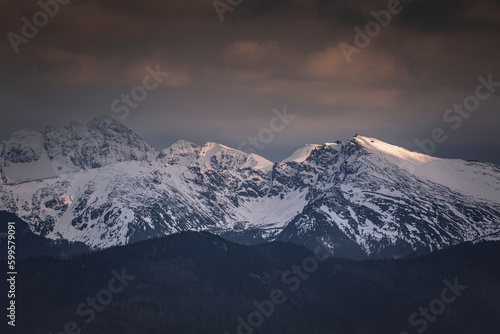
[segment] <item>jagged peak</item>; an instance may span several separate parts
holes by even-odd
[[[201,147],[201,151],[208,153],[209,152],[224,151],[233,153],[238,154],[250,156],[252,155],[259,156],[252,153],[247,153],[219,143],[213,142],[207,142]]]
[[[172,150],[186,150],[186,149],[190,150],[194,150],[198,148],[200,148],[200,146],[192,142],[185,140],[181,139],[179,140],[178,140],[168,147],[167,150],[169,149]]]
[[[390,144],[372,137],[361,136],[357,135],[351,139],[366,149],[372,152],[377,152],[395,157],[406,161],[418,163],[427,162],[438,159],[431,156],[416,152],[411,151],[402,147]]]
[[[42,154],[44,141],[43,137],[43,133],[35,130],[25,128],[14,132],[10,138],[2,142],[0,146],[0,153],[3,157],[0,156],[1,160],[13,162],[30,162],[38,160]]]
[[[294,162],[299,163],[305,161],[310,155],[313,150],[321,146],[323,146],[319,144],[305,144],[295,151],[293,153],[283,160],[280,162],[285,163]]]
[[[196,157],[197,153],[200,149],[199,145],[182,139],[177,141],[168,147],[161,152],[158,157],[163,163],[170,164],[177,164],[189,167]]]
[[[338,151],[344,143],[338,140],[330,143],[318,144],[307,144],[303,145],[286,158],[280,162],[283,163],[291,163],[289,162],[301,163],[307,160],[316,149],[327,148],[331,149],[332,148]]]
[[[56,126],[47,126],[43,132],[26,129],[15,132],[11,138],[3,142],[0,154],[0,162],[2,166],[2,173],[9,182],[18,182],[28,180],[54,177],[70,171],[93,168],[97,168],[107,165],[127,161],[144,161],[153,162],[158,152],[122,123],[110,116],[101,116],[94,118],[86,123],[72,122]]]
[[[84,124],[90,131],[95,130],[99,132],[107,133],[116,131],[117,132],[121,132],[126,133],[135,137],[139,137],[136,133],[124,124],[119,120],[113,117],[109,116],[99,116],[92,119],[85,124]]]
[[[280,162],[285,163],[293,162],[300,163],[307,160],[316,149],[324,149],[337,151],[352,152],[352,147],[358,147],[364,149],[365,152],[380,155],[384,155],[391,159],[398,158],[396,159],[415,164],[426,163],[433,160],[438,159],[421,153],[411,151],[407,149],[394,145],[390,144],[372,137],[357,134],[345,141],[336,141],[320,145],[318,144],[307,144],[302,146],[285,159]]]
[[[163,151],[159,158],[164,159],[164,163],[170,164],[183,165],[187,167],[235,169],[244,168],[251,168],[264,170],[272,168],[273,163],[264,158],[252,153],[246,153],[219,143],[212,142],[208,142],[201,146],[185,140],[179,140]]]
[[[263,170],[271,170],[274,163],[254,153],[248,153],[229,147],[225,145],[213,142],[207,142],[200,150],[197,162],[198,166],[210,167],[214,167],[214,158],[218,165],[228,168],[251,168]],[[227,161],[228,158],[233,161]]]
[[[31,129],[27,128],[23,128],[14,132],[11,137],[16,137],[16,138],[28,136],[38,136],[42,135],[42,133],[38,131]]]
[[[95,131],[105,133],[109,132],[109,130],[117,130],[122,131],[129,134],[137,136],[133,131],[117,119],[113,117],[108,115],[94,117],[86,122],[76,122],[72,121],[62,125],[56,126],[46,126],[44,133],[45,135],[56,134],[66,132],[90,132]]]
[[[18,146],[28,141],[34,142],[38,142],[43,141],[43,133],[32,129],[27,128],[23,128],[12,133],[10,138],[0,141],[1,148],[14,146]],[[2,150],[0,150],[0,154],[2,154]]]

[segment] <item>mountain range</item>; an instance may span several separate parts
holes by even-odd
[[[0,210],[13,214],[27,223],[31,232],[47,239],[82,244],[94,249],[101,249],[190,230],[207,231],[239,243],[254,244],[269,241],[289,241],[314,249],[318,244],[335,251],[335,256],[354,258],[376,258],[399,257],[414,253],[424,253],[469,241],[500,240],[500,167],[490,163],[438,158],[414,152],[368,137],[357,135],[344,141],[304,145],[281,162],[272,162],[256,154],[243,152],[211,141],[201,146],[182,140],[161,151],[155,149],[124,125],[111,117],[99,117],[85,124],[71,123],[67,126],[49,127],[44,131],[22,130],[14,133],[11,138],[0,143]]]

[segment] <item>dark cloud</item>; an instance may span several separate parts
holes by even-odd
[[[404,9],[400,15],[402,23],[411,25],[418,29],[426,30],[447,29],[453,29],[463,25],[461,18],[462,14],[464,14],[466,7],[464,0],[407,0],[402,2]]]
[[[417,30],[427,32],[432,32],[440,30],[453,31],[472,31],[476,30],[483,31],[499,31],[500,27],[500,20],[494,18],[488,15],[489,8],[494,3],[490,0],[477,1],[457,0],[403,0],[404,9],[400,15],[400,22],[404,25],[408,25]]]
[[[245,10],[239,11],[239,16],[242,17],[254,18],[261,15],[272,14],[276,14],[284,12],[290,10],[291,6],[295,5],[294,0],[270,0],[272,1],[264,0],[244,0],[238,7]]]
[[[318,0],[318,5],[317,14],[318,18],[329,20],[337,24],[348,25],[346,26],[358,25],[366,23],[366,18],[360,10],[359,8],[355,8],[352,1],[344,0]]]

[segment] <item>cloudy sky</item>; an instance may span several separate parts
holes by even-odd
[[[433,155],[487,161],[500,164],[500,83],[478,88],[480,75],[487,81],[500,82],[500,0],[417,0],[400,2],[372,0],[220,0],[214,4],[213,0],[59,0],[62,4],[47,7],[53,17],[39,13],[41,8],[37,1],[0,0],[0,25],[3,36],[0,46],[0,105],[1,111],[0,140],[7,139],[16,129],[27,128],[41,130],[48,125],[58,125],[73,121],[87,121],[96,116],[108,115],[123,118],[122,94],[148,92],[145,100],[133,102],[123,122],[160,150],[181,138],[201,144],[210,140],[236,148],[250,136],[257,136],[274,118],[273,108],[297,116],[273,135],[274,139],[257,153],[276,162],[304,143],[321,143],[347,139],[357,133],[373,137],[414,150],[420,150],[414,141],[430,138],[434,129],[441,128],[446,140],[437,144]],[[157,88],[152,78],[145,80],[151,90],[140,89],[150,68],[169,73]],[[471,112],[446,111],[466,101]],[[383,27],[375,21],[373,13],[390,22]],[[35,32],[27,27],[35,20],[39,26]],[[54,0],[41,1],[54,4]]]

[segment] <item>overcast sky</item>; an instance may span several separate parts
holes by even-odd
[[[280,160],[304,143],[321,143],[347,139],[357,133],[418,151],[415,141],[430,137],[434,128],[442,128],[447,139],[436,146],[435,156],[488,161],[500,164],[500,84],[490,96],[487,87],[479,89],[483,99],[467,119],[455,112],[447,114],[449,121],[442,120],[447,109],[467,101],[474,104],[479,75],[500,82],[500,0],[423,0],[403,1],[398,14],[393,12],[390,23],[378,30],[371,13],[388,9],[388,1],[280,0],[245,0],[221,14],[217,12],[212,0],[73,0],[59,7],[59,11],[43,25],[43,15],[35,15],[41,26],[35,36],[23,38],[23,16],[32,23],[34,14],[41,10],[36,1],[1,0],[0,25],[3,36],[0,48],[0,105],[1,111],[0,140],[7,139],[16,129],[27,128],[41,130],[48,125],[58,125],[73,121],[87,121],[94,117],[105,115],[120,117],[124,114],[113,112],[112,103],[138,86],[148,74],[147,67],[170,73],[158,87],[147,92],[148,96],[122,121],[156,148],[163,149],[180,138],[202,144],[210,140],[234,147],[269,126],[275,108],[296,116],[258,153],[273,161]],[[346,58],[341,46],[355,45],[356,27],[364,31],[368,22],[371,29],[368,46],[361,45]]]

